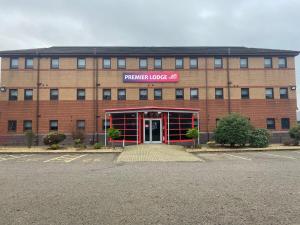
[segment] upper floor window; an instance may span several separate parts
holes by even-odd
[[[190,58],[190,69],[197,69],[198,67],[198,59],[196,58]]]
[[[59,58],[57,57],[52,57],[51,60],[51,68],[54,69],[58,69],[59,67]]]
[[[76,126],[77,130],[85,130],[85,120],[77,120],[76,122]]]
[[[288,99],[288,88],[280,88],[280,99]]]
[[[216,88],[215,91],[215,99],[223,99],[224,98],[223,93],[223,88]]]
[[[49,130],[52,131],[58,131],[58,120],[50,120],[49,123]]]
[[[142,100],[147,100],[148,98],[148,90],[143,88],[144,89],[139,89],[139,99]]]
[[[12,101],[17,101],[18,99],[18,90],[16,89],[9,89],[9,100]]]
[[[50,100],[58,100],[59,98],[59,93],[58,89],[50,89]]]
[[[275,119],[273,118],[267,118],[266,121],[267,125],[267,129],[275,129]]]
[[[148,63],[147,58],[143,58],[139,59],[139,65],[140,69],[147,69],[148,67]]]
[[[290,129],[290,119],[288,118],[282,118],[281,121],[281,128],[284,129]]]
[[[85,89],[77,89],[77,100],[85,100]]]
[[[24,100],[33,100],[33,89],[25,89],[24,92]]]
[[[103,100],[111,100],[111,89],[103,89]]]
[[[248,68],[248,58],[240,58],[240,68]]]
[[[19,63],[19,59],[16,57],[12,58],[10,58],[10,68],[13,69],[18,69]]]
[[[162,69],[162,58],[155,58],[154,61],[154,68],[157,69]]]
[[[9,120],[8,123],[8,132],[16,132],[17,130],[17,121],[15,120]]]
[[[241,88],[241,99],[249,99],[249,88]]]
[[[266,99],[274,99],[274,93],[273,88],[266,88],[265,91],[265,95]]]
[[[264,68],[272,68],[273,67],[272,62],[272,58],[271,57],[268,57],[264,58]]]
[[[86,59],[84,58],[77,58],[77,68],[80,69],[85,69],[86,67]]]
[[[32,129],[32,120],[24,120],[23,123],[23,131],[31,131]]]
[[[191,88],[190,91],[190,99],[193,100],[198,100],[199,96],[198,95],[198,88]]]
[[[103,68],[106,69],[110,69],[111,67],[111,58],[104,58],[103,61]]]
[[[184,98],[184,89],[179,88],[175,90],[176,100],[183,100]]]
[[[126,89],[118,89],[118,100],[126,100]]]
[[[154,100],[162,100],[162,89],[154,89]]]
[[[223,62],[222,58],[214,58],[214,68],[223,68]]]
[[[117,68],[120,69],[125,69],[126,67],[126,59],[124,58],[118,58],[117,61]]]
[[[183,69],[184,65],[184,63],[183,58],[176,58],[175,61],[175,65],[176,69]]]
[[[278,67],[281,68],[287,68],[287,58],[285,57],[279,57],[278,60]]]
[[[28,69],[32,69],[33,67],[33,58],[26,58],[25,61],[25,68]]]

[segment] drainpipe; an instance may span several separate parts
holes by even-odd
[[[208,65],[207,61],[207,57],[205,57],[205,88],[206,94],[204,95],[206,95],[205,99],[206,111],[206,130],[208,142],[210,140],[209,127],[209,119],[208,102],[208,71],[207,67]],[[199,120],[198,122],[198,127],[199,125]]]
[[[37,60],[37,78],[36,87],[37,91],[36,108],[36,144],[38,147],[39,143],[39,125],[40,109],[39,105],[40,95],[40,56],[38,51],[36,52]]]
[[[93,124],[94,122],[93,131],[93,144],[95,141],[98,142],[98,60],[97,58],[96,49],[94,49],[93,64],[93,102]]]
[[[99,121],[98,122],[99,117],[99,102],[98,95],[99,89],[98,89],[100,85],[99,83],[98,70],[99,67],[98,62],[98,57],[96,57],[96,74],[95,72],[96,76],[96,124],[95,122],[96,128],[96,142],[99,142],[99,125],[98,127]],[[95,56],[96,54],[96,49],[95,51]]]
[[[231,111],[231,102],[230,87],[231,83],[230,78],[229,63],[229,59],[231,54],[231,50],[232,49],[228,48],[227,61],[227,69],[226,67],[227,73],[227,82],[228,98],[228,112],[230,115]]]

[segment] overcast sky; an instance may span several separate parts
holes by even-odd
[[[283,49],[300,50],[300,0],[185,0],[181,1],[167,0],[72,0],[50,0],[46,1],[38,0],[0,0],[0,50],[46,47],[57,45],[111,45],[160,46],[164,45],[219,46],[239,46]],[[300,82],[300,55],[297,59],[297,71],[298,85]],[[297,92],[300,100],[300,87]]]

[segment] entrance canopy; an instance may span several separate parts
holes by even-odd
[[[116,140],[109,139],[110,142],[137,143],[135,144],[146,143],[165,143],[167,144],[179,142],[191,142],[192,140],[186,137],[186,132],[191,128],[197,128],[199,132],[199,109],[191,108],[158,107],[152,106],[145,107],[137,107],[121,108],[105,109],[105,122],[109,117],[110,128],[114,128],[120,130],[121,136]],[[107,141],[107,137],[106,126],[105,127],[105,146]],[[198,142],[199,144],[199,137]]]

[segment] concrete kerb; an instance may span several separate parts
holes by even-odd
[[[187,152],[192,153],[228,153],[235,153],[252,152],[261,152],[278,151],[298,151],[300,150],[300,146],[299,148],[276,148],[260,149],[262,148],[254,149],[208,149],[205,150],[201,149],[193,149],[195,150],[186,149]]]

